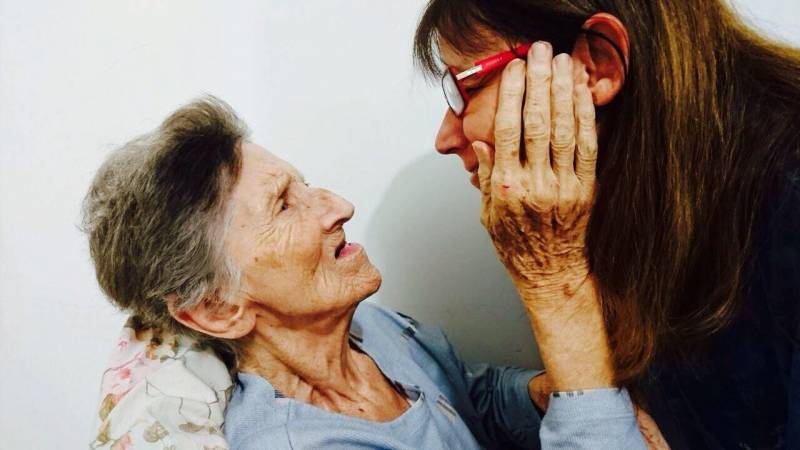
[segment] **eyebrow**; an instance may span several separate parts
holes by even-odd
[[[458,72],[462,72],[474,66],[476,61],[482,58],[475,56],[468,56],[462,55],[461,59],[457,57],[453,62],[455,63],[454,65],[448,64],[448,62],[444,60],[444,58],[439,57],[439,60],[446,70],[451,67],[455,68]]]
[[[295,169],[295,173],[285,173],[273,175],[278,181],[269,188],[269,192],[274,196],[276,200],[283,196],[287,191],[293,180],[299,180],[305,184],[305,178],[303,174]]]
[[[274,196],[276,200],[284,194],[294,177],[290,175],[285,176],[278,175],[274,177],[275,182],[273,183],[265,182],[265,185],[267,185],[268,193]]]
[[[298,180],[305,184],[305,177],[302,173],[295,169],[295,173],[293,174],[291,173],[286,176],[285,179],[278,184],[278,188],[275,193],[277,197],[280,197],[288,191],[289,187],[294,180]]]

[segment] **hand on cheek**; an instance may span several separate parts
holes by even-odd
[[[481,218],[492,238],[499,256],[516,282],[530,287],[571,285],[586,279],[589,271],[584,249],[586,232],[594,196],[597,143],[593,103],[585,70],[577,75],[570,55],[553,56],[549,44],[537,43],[531,49],[527,64],[520,60],[513,61],[504,70],[500,84],[494,130],[494,151],[486,142],[476,141],[473,146],[480,164],[479,183],[483,200]]]

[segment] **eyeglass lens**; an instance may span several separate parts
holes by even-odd
[[[459,89],[456,81],[453,75],[450,71],[446,71],[442,79],[442,86],[446,100],[449,106],[458,117],[462,114],[465,107],[465,102]]]

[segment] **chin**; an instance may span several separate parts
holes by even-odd
[[[362,261],[357,264],[357,269],[351,270],[347,275],[340,275],[339,287],[341,289],[339,296],[346,304],[356,304],[368,298],[378,291],[382,283],[382,277],[380,271],[362,254]]]
[[[382,277],[379,270],[371,264],[369,264],[367,269],[368,273],[364,278],[363,284],[364,288],[364,295],[360,298],[363,300],[369,297],[379,290],[379,289],[382,284]]]

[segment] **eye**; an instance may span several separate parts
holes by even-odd
[[[479,86],[474,86],[470,87],[465,87],[465,91],[466,93],[471,95],[479,91],[482,88]]]
[[[290,207],[290,205],[287,201],[287,197],[285,192],[278,200],[278,213],[280,213],[286,210]]]

